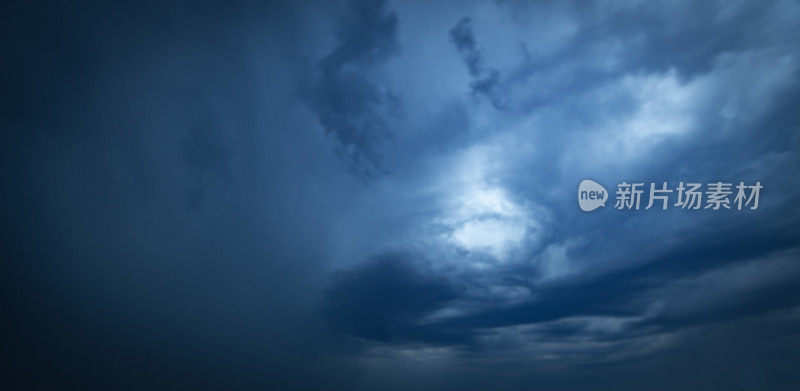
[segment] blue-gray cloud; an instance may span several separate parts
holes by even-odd
[[[460,294],[441,303],[435,314],[422,310],[402,324],[413,325],[379,338],[352,327],[346,332],[380,342],[441,344],[501,361],[512,355],[500,342],[518,341],[520,351],[542,344],[563,344],[565,350],[538,351],[565,366],[603,362],[651,356],[664,349],[686,349],[681,340],[700,330],[711,331],[725,324],[746,324],[754,317],[772,318],[777,313],[794,311],[798,304],[793,286],[798,274],[789,270],[800,235],[794,224],[799,189],[780,167],[796,166],[798,144],[796,119],[789,111],[798,103],[796,50],[786,46],[784,34],[796,29],[784,14],[797,15],[797,8],[788,4],[712,7],[687,5],[669,13],[657,6],[648,10],[637,6],[589,10],[511,3],[510,27],[486,26],[500,28],[512,47],[509,58],[492,58],[494,40],[479,46],[475,33],[486,13],[461,17],[455,27],[445,26],[447,35],[467,69],[471,92],[486,95],[497,112],[487,111],[476,103],[470,125],[497,136],[491,140],[478,131],[461,151],[440,158],[468,171],[449,171],[411,184],[445,181],[437,191],[444,206],[456,202],[454,211],[441,210],[434,227],[402,238],[411,247],[425,246],[443,268],[425,269],[425,278],[444,277]],[[579,212],[569,194],[586,176],[611,186],[622,181],[737,180],[770,182],[773,204],[755,213],[625,213],[603,210],[591,216]],[[750,268],[768,267],[774,254],[782,254],[785,278],[778,281],[766,273],[727,288],[708,288],[681,282],[699,275],[727,280]],[[525,35],[532,28],[523,19],[540,11],[555,37]],[[529,221],[524,240],[508,242],[508,235],[518,231],[516,221]],[[741,25],[759,26],[749,40],[737,40]],[[346,309],[353,319],[367,317],[368,309],[355,306]],[[430,216],[412,217],[405,223],[428,227]],[[359,291],[355,286],[332,282],[340,290]],[[794,318],[780,318],[774,321],[788,327]],[[414,336],[442,335],[437,342]],[[685,301],[671,300],[670,295],[692,297]],[[493,246],[487,235],[505,240]],[[682,13],[705,16],[680,20]],[[468,175],[464,180],[453,180],[452,175]],[[516,252],[497,252],[516,245]]]
[[[391,138],[393,133],[387,118],[397,112],[399,104],[397,97],[387,88],[371,80],[370,75],[372,68],[380,65],[399,49],[396,41],[397,17],[386,10],[385,1],[365,1],[357,0],[350,3],[348,13],[341,23],[337,32],[338,46],[319,63],[322,75],[312,94],[310,104],[328,134],[336,140],[338,153],[357,174],[369,177],[380,174],[384,169],[382,165],[382,148]]]
[[[478,47],[472,27],[470,18],[464,17],[450,31],[450,36],[473,79],[471,86],[473,92],[488,96],[496,108],[502,108],[502,104],[500,99],[500,95],[494,92],[500,76],[498,71],[485,66],[481,51]]]
[[[385,254],[376,257],[357,269],[339,273],[326,295],[326,318],[328,323],[334,330],[367,339],[384,342],[400,342],[415,341],[437,344],[457,342],[463,338],[458,334],[419,324],[424,318],[459,296],[459,291],[443,276],[431,273],[424,269],[423,263],[408,254]]]
[[[14,4],[1,17],[11,37],[1,102],[8,125],[0,144],[5,193],[1,292],[9,330],[0,349],[11,364],[10,388],[522,389],[796,389],[798,364],[800,204],[800,117],[800,52],[796,47],[800,9],[796,2],[518,2],[430,3],[355,0],[341,3],[235,3],[109,5],[101,7]],[[760,209],[753,211],[612,210],[614,186],[621,181],[662,182],[762,182]],[[595,179],[613,194],[606,207],[586,214],[576,206],[575,189],[582,179]]]

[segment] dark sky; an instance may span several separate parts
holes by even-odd
[[[800,388],[800,73],[800,2],[789,1],[539,2],[517,1],[313,1],[301,2],[6,2],[2,7],[2,173],[0,293],[4,389],[571,390],[796,390]],[[613,196],[620,182],[662,183],[762,183],[758,209],[616,210]],[[604,185],[611,195],[605,208],[583,213],[576,202],[577,185],[587,177]]]

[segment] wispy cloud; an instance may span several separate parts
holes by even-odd
[[[389,118],[395,114],[399,106],[399,100],[388,88],[372,79],[374,68],[378,67],[398,50],[396,35],[398,20],[394,14],[387,11],[385,1],[370,1],[356,0],[350,3],[348,13],[342,21],[337,34],[338,46],[319,63],[322,74],[310,99],[310,105],[328,134],[336,140],[338,153],[356,174],[368,177],[376,176],[382,172],[382,150],[393,134]]]

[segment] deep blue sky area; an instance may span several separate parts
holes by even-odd
[[[257,390],[799,390],[800,378],[800,1],[308,1],[92,2],[5,1],[0,9],[3,44],[0,79],[2,201],[0,207],[1,389]],[[586,213],[578,206],[578,185],[588,178],[607,189],[606,206]],[[621,183],[643,183],[641,209],[617,207],[616,196]],[[702,206],[693,210],[677,203],[681,183],[701,183]],[[733,203],[739,183],[761,185],[757,209]],[[706,208],[714,182],[731,183],[730,208]],[[647,207],[651,183],[670,189],[666,209]]]

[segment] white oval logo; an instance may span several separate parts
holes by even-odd
[[[591,180],[583,180],[580,184],[578,190],[578,201],[580,208],[584,211],[592,211],[600,207],[604,207],[605,203],[608,198],[608,193],[604,187],[598,183]]]

